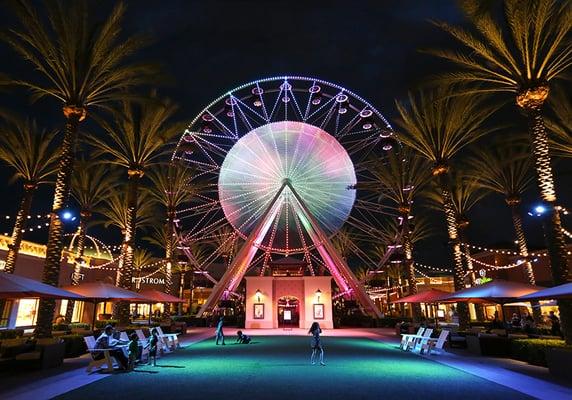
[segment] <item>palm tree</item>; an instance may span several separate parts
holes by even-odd
[[[443,201],[443,206],[454,264],[454,282],[455,290],[460,290],[464,288],[464,273],[460,243],[456,220],[456,215],[451,197],[449,180],[450,161],[462,149],[493,130],[482,125],[495,110],[483,104],[482,100],[474,96],[453,96],[451,89],[441,89],[430,92],[420,92],[418,96],[409,93],[409,101],[407,105],[400,102],[396,102],[400,117],[397,121],[400,130],[400,139],[414,150],[433,164],[431,171],[434,177],[438,179],[438,183]],[[464,328],[468,325],[469,319],[467,304],[459,303],[458,308],[460,325]]]
[[[484,148],[476,149],[474,155],[466,163],[471,166],[470,174],[477,184],[484,189],[503,195],[507,204],[511,209],[513,224],[515,231],[517,244],[520,256],[524,260],[523,264],[528,282],[532,285],[536,284],[533,268],[529,256],[526,238],[523,227],[522,216],[520,208],[523,193],[529,188],[534,178],[531,173],[532,165],[527,146],[520,141],[513,140],[494,143],[490,148]],[[535,320],[539,322],[541,318],[540,307],[532,307]]]
[[[528,281],[532,285],[536,284],[533,270],[529,257],[525,233],[523,227],[522,216],[520,208],[523,193],[529,188],[533,180],[531,172],[532,164],[526,147],[519,143],[510,142],[506,143],[496,143],[489,148],[476,149],[475,154],[468,162],[472,169],[471,173],[476,182],[483,188],[503,195],[508,206],[510,207],[520,255],[525,259],[524,265]]]
[[[189,168],[177,163],[170,163],[169,165],[152,170],[150,176],[152,184],[150,193],[154,198],[166,211],[166,220],[163,229],[154,229],[163,236],[164,242],[158,244],[165,250],[166,268],[166,280],[165,291],[168,295],[173,293],[172,268],[176,261],[176,250],[177,244],[175,227],[176,221],[176,212],[179,207],[190,200],[197,188],[191,185],[192,174]]]
[[[59,152],[59,160],[46,253],[46,262],[43,273],[43,281],[54,286],[58,284],[61,257],[63,249],[63,223],[59,217],[59,211],[65,207],[70,191],[70,178],[73,171],[74,155],[80,123],[86,119],[89,110],[93,108],[107,108],[110,103],[125,96],[126,91],[147,81],[156,73],[156,69],[144,64],[135,64],[127,60],[144,44],[140,38],[132,37],[122,41],[120,37],[122,19],[125,12],[125,4],[118,3],[104,23],[94,22],[90,16],[97,14],[88,11],[85,0],[47,2],[44,13],[39,13],[36,5],[24,0],[14,1],[14,11],[20,26],[7,31],[2,37],[22,59],[30,63],[36,72],[35,80],[12,79],[10,83],[30,90],[33,101],[48,96],[60,102],[65,120],[63,140]],[[51,335],[52,321],[55,309],[55,300],[42,298],[38,310],[36,337],[47,337]]]
[[[137,275],[134,279],[136,283],[136,289],[139,290],[140,288],[142,271],[144,267],[156,261],[152,254],[147,250],[138,248],[134,250],[133,259],[133,267],[134,271],[137,271]]]
[[[96,155],[106,156],[110,163],[126,169],[128,176],[127,202],[128,212],[128,219],[126,227],[124,244],[125,248],[120,274],[121,280],[118,284],[122,287],[128,289],[131,285],[134,235],[140,182],[148,169],[159,162],[161,157],[166,154],[166,145],[174,136],[182,131],[183,124],[170,122],[177,108],[168,101],[159,102],[157,98],[137,105],[123,101],[121,110],[113,112],[113,122],[99,121],[107,136],[103,138],[94,135],[90,136],[90,142],[96,149]],[[119,303],[117,310],[120,321],[128,323],[129,315],[129,306],[125,303]]]
[[[10,273],[14,272],[17,259],[23,235],[23,228],[30,211],[34,194],[39,185],[50,182],[56,170],[57,159],[53,152],[55,133],[39,129],[36,122],[28,119],[10,118],[0,129],[0,159],[7,165],[15,171],[12,181],[22,180],[24,192],[15,221],[11,237],[11,241],[6,258],[5,272]]]
[[[417,156],[411,149],[405,148],[401,151],[389,153],[387,160],[376,159],[368,169],[374,178],[373,182],[380,192],[380,201],[389,200],[391,204],[397,208],[402,226],[402,242],[404,249],[406,275],[410,294],[417,294],[417,283],[415,275],[413,255],[413,244],[411,239],[410,220],[413,216],[411,211],[414,200],[419,197],[430,180],[431,175],[429,162],[424,158]],[[413,319],[417,320],[421,315],[421,309],[418,303],[413,306]]]
[[[497,18],[496,10],[486,9],[479,0],[465,0],[461,4],[470,25],[470,29],[439,23],[437,24],[462,45],[465,51],[451,50],[438,50],[431,53],[454,63],[460,69],[443,77],[448,84],[462,83],[469,84],[467,91],[494,94],[507,94],[514,97],[517,106],[527,116],[529,123],[529,135],[539,191],[546,207],[545,228],[551,264],[552,277],[555,285],[567,283],[568,273],[565,243],[559,214],[557,210],[557,197],[549,150],[549,140],[543,116],[543,107],[549,96],[551,84],[557,79],[562,78],[572,64],[572,3],[566,1],[548,0],[504,0],[504,18]],[[564,327],[572,327],[572,301],[560,301],[559,308]],[[572,328],[564,334],[568,343],[572,343]]]
[[[118,270],[116,278],[116,284],[118,286],[123,268],[122,267],[125,261],[127,248],[126,242],[128,239],[127,233],[128,227],[131,227],[131,222],[130,211],[126,199],[127,196],[125,192],[116,192],[108,198],[99,212],[105,217],[105,221],[98,221],[103,223],[105,227],[115,226],[120,229],[123,236],[122,248],[118,264]],[[137,199],[138,203],[134,226],[135,230],[152,224],[155,216],[155,211],[148,191],[142,191]],[[132,287],[129,285],[128,290]]]
[[[467,236],[467,230],[470,224],[467,214],[486,194],[482,189],[476,178],[469,176],[466,171],[466,167],[462,167],[464,171],[451,174],[449,191],[451,195],[452,204],[456,214],[456,223],[460,241],[464,244],[468,243]],[[463,248],[466,267],[465,269],[471,285],[474,285],[476,278],[470,252],[470,247],[465,245],[461,247]],[[434,190],[427,193],[428,202],[429,207],[439,210],[443,210],[443,198],[438,187]]]
[[[108,167],[97,161],[89,160],[82,158],[76,162],[73,174],[71,178],[71,194],[78,204],[80,209],[80,220],[78,229],[75,236],[75,248],[76,248],[74,272],[72,276],[71,285],[77,285],[80,283],[80,276],[83,260],[88,225],[94,212],[97,211],[104,202],[111,197],[118,185],[118,177],[114,170],[110,172]],[[66,321],[71,322],[74,306],[74,301],[70,300],[67,305],[66,316]]]

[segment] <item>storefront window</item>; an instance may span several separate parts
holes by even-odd
[[[20,299],[18,305],[18,309],[15,327],[30,326],[35,325],[37,316],[37,311],[39,299]]]
[[[5,300],[4,303],[4,307],[0,312],[0,328],[4,328],[8,326],[9,319],[10,315],[10,311],[12,307],[12,301],[10,300]]]

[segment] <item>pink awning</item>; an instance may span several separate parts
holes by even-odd
[[[185,300],[156,290],[149,289],[139,292],[139,295],[158,303],[184,303]]]
[[[89,283],[82,283],[77,286],[67,286],[63,289],[76,293],[88,299],[99,301],[120,301],[143,302],[148,302],[148,299],[135,292],[120,288],[111,284],[100,282],[93,282]]]
[[[452,293],[434,289],[429,290],[425,291],[417,293],[417,294],[404,297],[392,302],[393,303],[436,303],[448,296]]]
[[[0,272],[0,298],[22,298],[33,297],[59,299],[84,299],[81,295],[52,286],[38,281],[13,274],[9,274],[4,272]]]

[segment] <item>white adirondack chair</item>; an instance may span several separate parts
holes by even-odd
[[[111,355],[109,349],[96,349],[96,339],[92,336],[88,336],[83,338],[87,346],[88,351],[92,356],[98,354],[103,353],[104,357],[100,359],[96,360],[92,358],[87,368],[87,372],[90,373],[94,367],[98,368],[104,365],[107,365],[106,372],[113,372],[113,366],[116,361]]]
[[[442,350],[450,331],[446,330],[442,330],[438,338],[437,339],[433,338],[423,339],[420,343],[420,353],[423,353],[424,350],[427,354],[431,354],[432,351],[436,350],[441,354]]]
[[[146,338],[142,330],[138,329],[134,332],[136,333],[138,337],[139,343],[143,348],[141,356],[141,361],[143,361],[144,357],[147,361],[149,356],[149,351],[148,342],[149,344],[148,338]],[[160,355],[161,351],[160,350],[158,355],[157,353],[157,359]]]
[[[180,345],[178,339],[178,335],[180,334],[174,333],[169,333],[167,334],[163,333],[162,329],[160,326],[156,327],[159,337],[164,339],[168,347],[173,349],[180,348]]]
[[[403,350],[407,350],[408,343],[411,337],[414,336],[421,336],[426,328],[420,326],[416,334],[404,334],[400,335],[402,336],[400,347]]]
[[[433,331],[433,329],[431,328],[427,328],[421,336],[421,337],[416,336],[412,336],[411,340],[408,343],[407,350],[415,351],[419,346],[419,343],[424,340],[430,338]]]

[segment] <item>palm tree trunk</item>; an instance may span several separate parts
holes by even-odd
[[[85,211],[80,212],[80,221],[76,243],[77,248],[76,253],[74,269],[72,276],[71,284],[75,286],[80,284],[80,277],[84,252],[85,250],[85,244],[87,225],[87,221],[89,217]],[[68,300],[65,318],[66,322],[71,323],[72,321],[75,302],[74,300]]]
[[[534,273],[531,262],[529,258],[527,243],[523,227],[522,218],[519,209],[519,202],[514,202],[509,205],[511,209],[514,228],[515,230],[519,253],[525,261],[524,264],[524,269],[528,283],[532,285],[536,285]],[[542,320],[541,312],[538,301],[531,302],[533,313],[533,318],[538,325]]]
[[[175,210],[169,210],[168,215],[166,231],[167,240],[165,246],[165,257],[167,261],[166,266],[165,281],[165,293],[172,294],[173,290],[172,273],[172,267],[174,263],[174,255],[175,253],[173,236],[174,234],[174,226]],[[164,303],[164,309],[166,312],[170,312],[170,303]]]
[[[11,237],[11,242],[6,259],[6,263],[4,272],[9,273],[14,273],[17,259],[23,236],[23,229],[26,218],[29,214],[36,187],[34,184],[24,184],[24,194],[20,204],[20,207],[16,217],[15,223]]]
[[[406,230],[403,236],[403,240],[405,255],[406,277],[409,287],[409,295],[414,295],[418,293],[414,266],[414,262],[412,254],[413,248],[411,241],[410,235],[407,228],[405,228]],[[421,317],[421,307],[419,303],[412,303],[412,316],[413,322],[418,322]],[[408,218],[403,218],[404,224],[408,223]]]
[[[464,271],[461,248],[457,226],[457,222],[456,213],[452,201],[448,181],[448,173],[445,172],[438,175],[442,197],[450,246],[454,263],[454,274],[453,278],[455,291],[461,290],[465,288],[464,279]],[[468,307],[466,303],[457,303],[457,311],[459,319],[459,328],[462,330],[469,328],[470,319],[468,311]]]
[[[179,290],[179,296],[182,300],[183,299],[184,293],[184,289],[185,273],[186,272],[181,269],[180,270]],[[181,316],[182,314],[182,307],[183,303],[178,303],[178,315]]]
[[[142,173],[130,173],[128,186],[127,201],[128,206],[127,225],[125,230],[124,241],[122,247],[122,259],[119,267],[119,286],[130,291],[132,286],[133,267],[134,243],[136,227],[137,209],[138,191],[139,183]],[[118,319],[120,324],[124,325],[129,323],[130,315],[129,302],[118,302],[114,310],[116,315],[113,317]]]
[[[548,137],[542,114],[541,105],[534,105],[525,109],[529,120],[529,130],[535,165],[537,180],[541,196],[545,203],[547,210],[544,223],[553,282],[556,286],[568,282],[568,273],[565,243],[559,213],[556,207],[556,193],[550,158]],[[572,301],[568,300],[558,301],[560,317],[565,339],[568,344],[572,344]]]
[[[464,249],[466,268],[470,281],[470,286],[475,286],[476,282],[476,276],[473,263],[471,258],[470,247],[468,246],[464,246]],[[485,321],[485,316],[483,306],[480,304],[474,304],[476,319],[479,321]],[[462,229],[460,225],[458,228],[460,238],[462,243],[468,243],[465,231],[466,227]]]
[[[46,254],[46,261],[43,272],[43,282],[54,286],[58,286],[62,253],[64,245],[63,241],[64,225],[62,220],[60,219],[59,212],[64,208],[69,197],[71,186],[70,182],[73,169],[76,142],[79,123],[83,116],[78,112],[73,112],[67,116],[63,141],[61,145],[61,150],[50,222]],[[54,299],[40,299],[38,310],[37,323],[34,335],[38,338],[50,337],[52,330],[52,322],[56,304]]]

